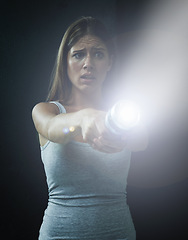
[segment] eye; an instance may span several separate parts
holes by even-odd
[[[104,53],[100,51],[96,51],[98,52],[95,52],[95,57],[99,59],[105,58],[104,57]]]
[[[78,52],[80,53],[76,53],[72,56],[77,59],[82,59],[84,57],[84,53],[82,52]]]

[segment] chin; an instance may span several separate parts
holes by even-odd
[[[102,86],[90,85],[92,84],[88,85],[90,84],[84,84],[81,89],[82,92],[89,93],[95,93],[95,94],[99,91],[100,91]]]

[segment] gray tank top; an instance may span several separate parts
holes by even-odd
[[[107,240],[113,239],[114,240],[135,240],[135,231],[128,205],[126,199],[126,192],[127,178],[130,164],[131,152],[125,149],[118,153],[109,154],[100,152],[92,148],[89,144],[73,141],[66,144],[59,144],[48,141],[45,145],[41,147],[41,156],[44,166],[49,194],[48,205],[45,211],[39,235],[39,240],[48,240],[75,239],[80,240],[84,239]],[[65,108],[58,102],[50,102],[57,105],[60,113],[66,113]]]

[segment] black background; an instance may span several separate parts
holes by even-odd
[[[67,1],[56,0],[52,1],[1,1],[1,15],[0,48],[1,64],[0,68],[1,88],[1,159],[1,176],[0,186],[1,194],[1,208],[0,212],[1,220],[0,232],[2,239],[37,239],[39,228],[42,221],[43,212],[47,203],[47,189],[43,167],[40,157],[40,151],[36,133],[31,118],[31,112],[34,105],[40,101],[44,101],[47,93],[50,76],[56,56],[57,50],[64,32],[69,24],[82,15],[91,15],[104,21],[111,31],[118,34],[127,30],[136,28],[149,1],[130,0],[102,1]],[[135,225],[138,240],[156,239],[161,240],[172,239],[187,239],[187,227],[188,179],[183,180],[166,186],[154,188],[144,188],[132,185],[128,185],[128,200]],[[150,158],[154,156],[163,144],[159,144],[158,149],[153,150],[158,140],[153,139],[151,146],[145,153],[133,155],[133,162],[130,171],[130,176],[134,175],[134,168],[138,158],[140,165],[145,157]],[[186,161],[188,157],[187,150],[187,135],[185,135],[181,142],[176,143],[176,154],[173,158],[180,157]]]

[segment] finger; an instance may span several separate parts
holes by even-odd
[[[83,139],[87,142],[91,144],[92,143],[94,139],[99,137],[99,134],[95,127],[91,126],[93,127],[89,127],[86,132],[85,130],[84,133],[85,131],[85,135],[83,135]]]
[[[96,150],[101,152],[110,154],[119,152],[122,150],[116,150],[112,149],[108,148],[110,149],[104,148],[99,148],[94,144],[92,144],[92,147]]]
[[[94,144],[94,148],[100,151],[111,153],[113,153],[118,152],[122,150],[122,148],[111,146],[105,145],[98,139],[94,139],[93,146]]]
[[[101,135],[98,139],[101,143],[102,144],[106,146],[108,146],[112,148],[114,148],[121,149],[125,147],[127,143],[127,141],[120,139],[122,138],[118,138],[108,141],[110,140],[103,137]]]

